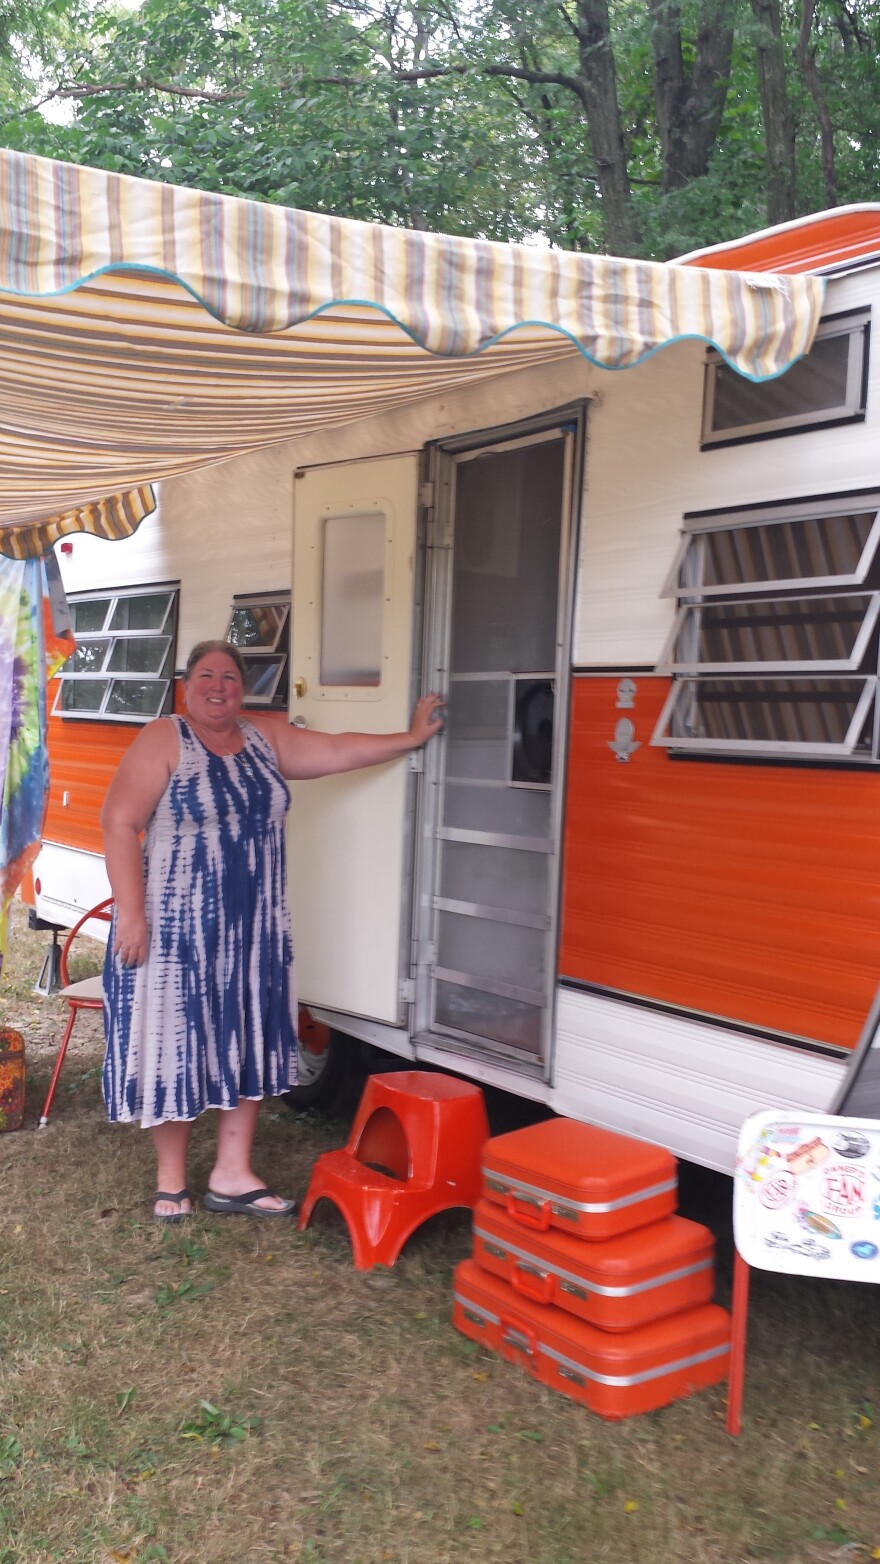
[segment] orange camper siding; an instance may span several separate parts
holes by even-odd
[[[854,1047],[880,979],[880,814],[877,775],[853,769],[677,759],[648,743],[670,685],[665,677],[636,676],[635,728],[640,747],[622,764],[610,747],[616,721],[617,674],[574,678],[568,771],[560,973],[563,978],[762,1029],[845,1048]]]
[[[48,745],[50,760],[50,792],[44,840],[66,846],[101,854],[103,849],[100,815],[105,794],[121,758],[141,730],[141,724],[87,721],[50,716],[48,724]],[[182,707],[181,683],[174,681],[174,710]]]
[[[50,797],[44,835],[44,840],[96,853],[103,853],[100,811],[108,785],[123,754],[140,730],[136,727],[114,723],[83,722],[50,717],[48,729],[48,741],[50,760]]]

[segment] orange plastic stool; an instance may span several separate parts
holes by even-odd
[[[489,1130],[481,1088],[455,1077],[423,1071],[401,1071],[372,1076],[367,1081],[346,1147],[322,1154],[315,1163],[298,1224],[304,1230],[319,1199],[327,1198],[339,1208],[350,1234],[355,1268],[364,1271],[378,1264],[393,1265],[411,1234],[428,1218],[446,1209],[475,1206],[481,1191],[480,1157]]]

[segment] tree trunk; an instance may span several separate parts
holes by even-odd
[[[806,83],[813,99],[819,121],[821,138],[823,181],[826,207],[837,206],[836,166],[835,161],[833,129],[826,99],[816,59],[815,50],[810,49],[810,38],[816,7],[816,0],[802,0],[800,28],[796,53]]]
[[[792,219],[796,214],[795,186],[794,133],[793,115],[786,91],[786,72],[781,27],[780,0],[751,0],[753,14],[757,25],[756,53],[764,129],[767,170],[767,221],[772,225]]]
[[[627,159],[618,101],[614,60],[611,39],[608,0],[577,0],[577,28],[583,97],[609,249],[615,255],[630,256],[638,254],[639,243],[627,166]]]
[[[685,70],[682,45],[680,8],[676,0],[647,0],[651,15],[655,99],[662,154],[662,187],[664,192],[685,187],[692,179],[706,175],[715,146],[727,96],[734,37],[734,9],[729,0],[702,0],[693,66],[689,78]]]

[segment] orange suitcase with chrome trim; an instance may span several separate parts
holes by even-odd
[[[650,1411],[725,1379],[728,1373],[730,1322],[725,1309],[709,1303],[623,1333],[610,1334],[561,1310],[527,1300],[501,1279],[480,1268],[473,1260],[465,1260],[455,1269],[453,1323],[464,1335],[520,1365],[548,1387],[561,1391],[610,1421]]]
[[[486,1198],[505,1207],[509,1216],[520,1224],[539,1230],[557,1228],[590,1240],[604,1239],[659,1220],[675,1211],[677,1200],[677,1161],[669,1152],[632,1138],[566,1118],[555,1118],[490,1139],[482,1149],[483,1191]]]
[[[714,1289],[714,1237],[706,1227],[676,1215],[610,1239],[591,1243],[550,1228],[545,1234],[526,1229],[497,1205],[482,1199],[475,1208],[473,1258],[480,1266],[507,1281],[516,1293],[542,1304],[552,1304],[606,1331],[628,1331],[649,1321],[711,1301]]]

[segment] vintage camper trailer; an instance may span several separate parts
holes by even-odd
[[[829,284],[813,350],[782,378],[753,384],[698,341],[677,341],[621,375],[574,354],[339,425],[161,484],[158,510],[122,543],[73,535],[58,550],[81,651],[58,679],[50,730],[52,801],[35,879],[39,913],[63,923],[106,892],[97,813],[110,774],[133,733],[131,699],[114,715],[114,674],[140,680],[143,719],[177,698],[173,674],[198,638],[228,635],[245,651],[254,701],[286,707],[294,723],[337,729],[401,728],[419,689],[442,689],[449,705],[445,733],[409,763],[295,786],[288,847],[300,992],[320,1026],[302,1062],[305,1092],[318,1095],[352,1038],[531,1097],[558,1111],[650,1140],[705,1165],[730,1170],[740,1122],[762,1106],[828,1106],[880,981],[880,623],[880,358],[871,339],[872,306],[880,303],[880,206],[811,218],[688,258],[705,268],[825,273]]]

